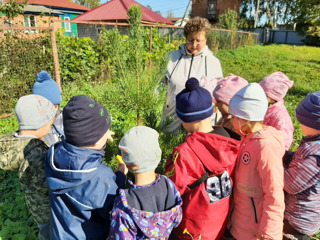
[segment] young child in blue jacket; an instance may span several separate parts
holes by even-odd
[[[112,207],[118,188],[124,186],[126,178],[123,173],[125,169],[124,165],[120,166],[115,173],[103,163],[105,144],[107,140],[113,141],[112,136],[114,133],[110,131],[111,119],[108,110],[103,106],[89,97],[84,95],[79,95],[71,98],[63,110],[63,122],[65,135],[66,139],[54,145],[49,149],[46,162],[46,176],[50,191],[50,199],[52,216],[50,238],[53,239],[107,239],[110,220],[109,213]]]

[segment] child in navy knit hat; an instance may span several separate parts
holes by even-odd
[[[189,236],[184,235],[185,229],[194,237],[199,237],[201,234],[201,239],[220,239],[224,231],[226,226],[229,207],[229,199],[232,191],[234,166],[241,139],[240,135],[229,129],[222,127],[215,127],[211,126],[210,118],[213,112],[212,97],[209,91],[199,86],[198,80],[194,78],[190,78],[186,83],[186,88],[179,93],[176,97],[176,113],[181,120],[183,126],[190,134],[186,137],[186,141],[174,149],[172,156],[167,162],[165,168],[165,175],[169,177],[175,184],[182,197],[183,203],[182,207],[183,211],[183,218],[181,223],[173,232],[175,238],[184,239]]]
[[[284,216],[284,239],[310,239],[310,235],[314,234],[320,229],[320,141],[320,90],[307,95],[299,104],[296,110],[296,117],[300,124],[301,129],[306,136],[302,138],[300,145],[295,153],[287,152],[284,161],[284,179],[285,201],[286,206]]]
[[[59,86],[57,84],[46,71],[41,71],[36,77],[36,81],[33,86],[32,91],[33,94],[36,94],[44,97],[50,101],[55,107],[58,114],[56,119],[51,129],[48,134],[44,137],[44,141],[46,142],[48,146],[50,146],[55,143],[62,140],[64,137],[62,117],[62,113],[60,113],[60,105],[62,100],[61,93]]]
[[[48,152],[46,163],[46,175],[47,181],[50,191],[50,200],[52,212],[51,231],[51,239],[107,239],[110,221],[109,211],[110,212],[119,187],[124,187],[126,179],[123,173],[126,174],[127,170],[122,164],[114,174],[112,169],[103,163],[105,153],[104,151],[107,140],[112,141],[114,133],[110,131],[111,119],[109,112],[104,106],[87,96],[83,95],[78,95],[71,98],[63,110],[63,122],[65,129],[65,139],[57,144],[52,145]]]

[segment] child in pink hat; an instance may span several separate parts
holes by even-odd
[[[230,100],[233,96],[237,92],[248,84],[247,80],[233,74],[229,74],[229,76],[219,81],[213,92],[213,97],[214,97],[216,101],[216,105],[221,113],[222,115],[221,119],[217,122],[217,126],[218,125],[229,128],[230,129],[235,130],[231,122],[230,123],[231,118],[231,114],[230,116],[228,112],[229,104]]]
[[[283,131],[285,136],[285,149],[288,150],[292,144],[294,127],[290,116],[284,104],[284,98],[288,90],[292,87],[294,82],[289,79],[284,73],[280,72],[275,72],[261,80],[259,83],[264,90],[267,96],[269,104],[268,110],[265,116],[263,124],[265,125],[272,126],[279,130]]]

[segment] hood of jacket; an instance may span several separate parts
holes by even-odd
[[[187,49],[187,48],[186,44],[183,44],[179,46],[179,52],[184,56],[192,56],[192,55]],[[196,54],[193,55],[195,56],[199,56],[203,55],[205,56],[211,54],[212,54],[211,50],[209,49],[207,45],[205,45],[203,49],[199,52]]]
[[[186,137],[186,142],[191,149],[194,153],[207,168],[211,173],[215,174],[219,174],[225,170],[229,166],[234,165],[234,159],[236,159],[241,142],[240,138],[237,139],[223,136],[213,133],[211,134],[199,132],[194,132]],[[213,159],[208,161],[208,156]]]
[[[103,162],[104,152],[92,149],[87,149],[76,147],[70,144],[69,144],[64,140],[52,146],[49,150],[47,155],[46,166],[46,171],[47,181],[49,186],[53,193],[58,194],[71,192],[75,188],[83,184],[91,179],[98,174],[99,168]]]
[[[281,131],[271,126],[265,126],[261,131],[254,133],[252,133],[248,135],[244,138],[244,142],[251,139],[251,138],[263,140],[273,139],[273,141],[276,141],[276,145],[277,145],[284,148],[284,133]]]
[[[136,209],[129,206],[127,200],[126,196],[125,191],[121,189],[119,197],[124,211],[127,215],[133,216],[132,220],[134,221],[135,225],[142,233],[146,238],[154,239],[158,239],[162,238],[167,239],[173,228],[177,227],[181,221],[182,217],[182,210],[181,208],[182,204],[182,200],[179,194],[176,197],[176,205],[170,209],[165,211],[159,212],[154,213]]]

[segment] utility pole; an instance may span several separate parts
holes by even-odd
[[[184,20],[186,15],[191,2],[193,1],[191,0],[189,0],[189,2],[184,14],[184,15],[181,21],[180,26],[182,26]]]
[[[254,29],[255,27],[256,29],[258,19],[258,15],[259,11],[260,0],[257,0],[256,17],[255,15]]]

